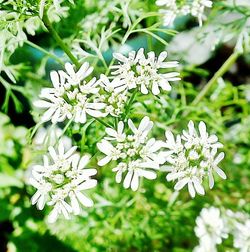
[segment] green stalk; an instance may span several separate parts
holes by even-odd
[[[133,103],[137,93],[137,89],[135,88],[132,94],[126,107],[126,109],[125,114],[123,119],[124,121],[129,113],[130,107],[131,107]]]
[[[105,127],[112,128],[112,126],[104,122],[104,121],[97,117],[94,117],[94,119],[105,126]]]
[[[58,57],[54,54],[37,45],[32,42],[27,40],[26,42],[25,40],[25,43],[34,48],[42,52],[55,60],[56,60],[59,64],[64,65],[63,61]]]
[[[77,68],[78,69],[80,68],[80,64],[77,59],[71,52],[69,48],[63,41],[60,37],[56,30],[53,27],[51,23],[48,18],[47,14],[45,14],[42,20],[44,24],[48,30],[50,34],[51,34],[63,51],[67,54],[70,59],[74,64]]]
[[[238,52],[234,52],[224,63],[220,68],[214,75],[210,81],[206,84],[202,90],[198,95],[193,101],[191,104],[193,106],[197,105],[204,97],[215,83],[217,82],[218,78],[222,77],[230,68],[235,62],[239,56],[240,55]]]

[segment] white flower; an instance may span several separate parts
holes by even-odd
[[[205,19],[204,13],[205,7],[210,8],[212,7],[212,1],[208,0],[195,0],[192,2],[191,9],[191,15],[198,18],[199,26],[202,26],[203,19]]]
[[[86,207],[91,207],[93,204],[92,200],[83,194],[83,191],[95,187],[98,182],[90,177],[96,174],[96,169],[86,169],[85,167],[89,161],[89,156],[87,155],[80,158],[79,154],[75,152],[77,147],[72,147],[66,152],[62,141],[60,139],[57,152],[53,146],[49,146],[49,156],[44,155],[43,165],[35,165],[32,170],[32,176],[30,179],[30,184],[34,186],[37,190],[30,201],[33,205],[37,204],[38,209],[42,210],[46,203],[53,208],[48,218],[49,222],[55,222],[60,214],[63,214],[66,219],[69,219],[71,213],[76,215],[80,214],[80,204]]]
[[[123,142],[125,140],[126,136],[127,135],[123,132],[124,128],[124,124],[121,120],[118,124],[117,131],[111,128],[106,128],[106,132],[109,136],[110,137],[105,137],[105,139],[110,140],[116,140],[118,142]]]
[[[162,141],[157,141],[153,138],[147,140],[147,136],[153,125],[153,124],[148,117],[144,117],[137,128],[131,120],[128,120],[129,132],[124,133],[124,124],[121,120],[118,124],[118,129],[116,130],[110,128],[106,129],[106,132],[109,136],[96,145],[100,151],[106,155],[105,157],[99,160],[98,165],[102,166],[107,164],[111,161],[117,161],[117,165],[111,170],[116,173],[116,182],[120,184],[124,176],[123,187],[126,188],[130,188],[135,192],[139,187],[140,177],[144,177],[151,180],[156,178],[156,174],[154,170],[159,170],[159,165],[162,160],[157,154],[162,145]]]
[[[77,85],[87,77],[93,72],[93,67],[90,67],[88,62],[84,62],[86,63],[83,63],[79,70],[76,73],[72,64],[68,63],[65,64],[65,68],[66,72],[62,71],[60,72],[62,77],[63,75],[65,79],[67,79],[69,84],[72,85]]]
[[[108,93],[112,92],[119,93],[125,90],[127,88],[124,85],[126,84],[125,81],[118,78],[114,78],[110,83],[110,81],[106,75],[101,74],[100,79],[100,86],[104,87],[105,91],[110,92]]]
[[[46,128],[43,127],[39,128],[35,135],[33,139],[33,145],[38,149],[42,149],[47,146],[52,145],[52,146],[56,144],[59,138],[62,140],[64,145],[66,149],[69,149],[71,147],[72,143],[72,139],[64,135],[63,134],[63,130],[56,126],[52,125]]]
[[[68,6],[64,6],[62,5],[64,1],[65,0],[53,0],[53,2],[48,9],[47,14],[50,21],[51,22],[58,22],[62,19],[60,18],[65,18],[68,16],[68,12],[70,8]],[[41,1],[40,3],[39,10],[39,14],[41,18],[42,16],[44,11],[44,7],[45,5],[44,1]]]
[[[101,87],[103,87],[104,91],[105,92],[98,97],[97,97],[96,101],[99,102],[106,103],[106,105],[105,112],[115,117],[116,117],[122,114],[124,110],[124,108],[128,99],[127,92],[125,84],[125,80],[122,80],[118,78],[114,78],[111,82],[106,76],[102,74],[100,77],[99,83]]]
[[[220,244],[221,243],[223,238],[227,238],[228,234],[226,230],[225,224],[221,216],[220,210],[219,209],[214,207],[209,207],[211,208],[203,208],[200,214],[201,215],[197,217],[196,222],[196,226],[194,230],[196,235],[200,240],[200,250],[196,250],[199,251],[216,251],[216,244]]]
[[[36,30],[38,30],[41,25],[41,20],[36,16],[28,18],[24,24],[25,30],[26,28],[27,33],[31,34],[33,37],[35,34]]]
[[[153,127],[153,123],[154,122],[150,121],[149,117],[145,116],[141,121],[138,128],[137,129],[131,119],[128,120],[128,124],[134,135],[133,137],[135,138],[137,144],[138,143],[144,143],[149,132],[152,128]]]
[[[204,178],[208,178],[210,190],[214,185],[213,172],[216,172],[222,179],[226,179],[226,175],[218,166],[218,165],[224,157],[224,153],[222,152],[217,155],[217,150],[223,146],[218,140],[217,136],[213,135],[209,136],[206,130],[206,126],[204,122],[199,122],[199,135],[197,132],[192,121],[190,121],[188,125],[188,131],[183,131],[182,135],[177,135],[176,140],[170,131],[166,131],[166,142],[164,146],[166,150],[160,153],[165,157],[165,161],[169,164],[168,169],[169,172],[166,178],[170,181],[178,180],[175,186],[175,190],[180,190],[187,185],[191,197],[195,197],[196,192],[204,196],[205,192],[203,185]]]
[[[94,117],[102,117],[108,114],[101,111],[106,107],[106,104],[101,102],[95,102],[95,95],[98,91],[97,83],[94,78],[88,82],[84,80],[93,70],[88,63],[84,63],[81,67],[78,72],[75,72],[73,66],[66,62],[65,67],[67,72],[61,71],[57,72],[53,70],[50,75],[52,80],[53,88],[43,88],[40,95],[41,100],[35,101],[34,104],[36,107],[47,109],[42,117],[42,121],[47,121],[51,120],[53,124],[54,123],[61,122],[67,119],[73,119],[74,122],[79,123],[85,123],[87,119],[87,114]]]
[[[138,52],[132,51],[128,54],[128,58],[119,53],[114,53],[113,56],[119,61],[119,65],[112,66],[112,69],[116,69],[111,73],[122,80],[120,88],[129,90],[134,88],[138,88],[143,94],[148,94],[148,90],[150,89],[154,95],[158,95],[160,92],[160,87],[165,91],[170,91],[171,87],[169,83],[171,81],[175,81],[180,80],[178,72],[174,72],[160,73],[159,70],[162,69],[174,68],[178,66],[178,61],[164,62],[167,56],[167,52],[161,52],[157,59],[154,52],[147,53],[147,58],[145,57],[143,47]]]
[[[186,15],[190,14],[195,17],[197,17],[199,24],[199,26],[202,26],[202,23],[205,18],[206,20],[206,16],[204,14],[205,8],[211,8],[212,6],[212,1],[208,0],[195,0],[191,1],[187,0],[186,1],[166,0],[158,0],[157,2],[156,0],[156,5],[161,6],[160,12],[164,14],[163,19],[163,21],[164,25],[168,26],[169,25],[173,25],[175,18],[182,15]]]
[[[234,247],[239,249],[240,252],[249,252],[250,250],[250,219],[248,219],[243,223],[238,223],[236,224],[236,228],[234,232]]]

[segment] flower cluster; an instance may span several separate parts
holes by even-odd
[[[234,239],[234,248],[238,248],[240,252],[248,252],[250,249],[250,217],[246,213],[240,212],[232,212],[231,210],[221,211],[220,209],[213,207],[208,208],[203,208],[199,215],[196,219],[196,226],[194,230],[196,235],[199,239],[199,245],[193,250],[196,252],[216,252],[217,250],[216,246],[222,243],[223,239],[227,239],[230,233]]]
[[[95,78],[92,78],[88,83],[85,79],[92,73],[93,69],[88,63],[84,63],[76,73],[73,67],[70,63],[66,63],[65,66],[66,72],[61,70],[57,72],[56,71],[52,71],[50,76],[53,84],[53,88],[43,88],[40,95],[41,100],[35,101],[34,105],[38,107],[47,109],[47,110],[42,117],[42,121],[47,121],[51,120],[53,124],[54,123],[61,122],[67,118],[72,120],[77,123],[85,123],[87,119],[87,114],[94,117],[102,117],[107,114],[101,111],[101,110],[105,108],[107,104],[99,102],[95,102],[95,94],[97,94],[99,90],[98,85]]]
[[[111,115],[115,117],[119,116],[124,112],[124,108],[126,103],[128,99],[127,90],[123,90],[124,81],[123,81],[118,78],[114,78],[111,82],[108,78],[108,77],[102,74],[100,80],[100,85],[104,90],[105,94],[99,94],[99,95],[96,100],[96,101],[101,102],[106,104],[105,111],[106,113]]]
[[[98,165],[103,166],[107,164],[111,161],[117,161],[117,165],[111,170],[116,173],[116,182],[119,183],[122,181],[123,175],[125,173],[123,184],[124,188],[130,188],[134,191],[138,190],[140,177],[144,177],[151,180],[156,178],[156,174],[154,170],[158,170],[161,161],[158,156],[157,152],[161,147],[161,142],[154,139],[155,138],[148,139],[147,135],[153,126],[153,122],[148,117],[144,117],[137,128],[131,120],[128,120],[129,132],[124,133],[124,124],[121,120],[118,124],[117,131],[113,129],[109,128],[106,129],[107,137],[97,144],[100,151],[106,155],[105,157],[98,161]]]
[[[191,14],[190,15],[197,18],[200,26],[202,26],[202,23],[205,18],[204,11],[206,7],[211,9],[212,5],[212,1],[208,0],[197,0],[189,1],[189,0],[178,2],[180,1],[174,0],[157,0],[156,3],[159,7],[160,6],[164,8],[159,11],[164,14],[164,25],[168,26],[169,25],[173,25],[174,19],[178,16]]]
[[[196,247],[194,251],[199,252],[207,252],[216,252],[216,245],[222,243],[222,239],[228,237],[227,229],[226,228],[225,221],[222,219],[221,214],[219,209],[214,207],[209,207],[211,208],[203,208],[200,214],[201,215],[197,217],[196,222],[195,233],[196,235],[199,239],[200,243],[198,247]]]
[[[202,184],[205,178],[208,177],[210,190],[214,185],[213,171],[215,171],[221,178],[226,179],[226,175],[218,166],[219,162],[224,158],[224,153],[222,152],[217,155],[218,149],[224,146],[220,143],[219,143],[216,135],[209,136],[206,130],[206,126],[204,122],[199,122],[199,135],[197,132],[192,121],[190,121],[188,125],[188,131],[184,130],[181,135],[177,135],[176,140],[171,131],[166,131],[166,142],[163,146],[168,150],[161,152],[169,165],[166,169],[170,172],[166,177],[168,181],[178,180],[175,186],[175,190],[180,190],[186,185],[188,185],[188,189],[191,197],[195,197],[196,192],[202,195],[206,193]]]
[[[32,17],[26,16],[26,18],[25,18],[20,14],[17,12],[13,12],[4,10],[0,10],[0,47],[1,51],[5,51],[5,50],[11,53],[13,53],[18,46],[22,46],[25,41],[27,40],[27,35],[26,37],[25,30],[28,34],[32,35],[35,35],[35,31],[40,27],[41,23],[41,22],[38,17]]]
[[[154,95],[158,95],[160,92],[160,87],[165,91],[170,91],[171,87],[169,83],[171,81],[175,81],[180,80],[178,72],[172,72],[162,73],[159,71],[163,69],[174,68],[178,66],[178,62],[176,61],[164,62],[167,56],[167,52],[161,52],[158,58],[156,57],[154,52],[147,53],[147,57],[145,57],[143,47],[137,52],[131,51],[127,57],[119,53],[114,53],[114,57],[119,61],[119,64],[112,66],[113,71],[112,74],[116,76],[122,80],[121,84],[119,88],[126,90],[137,88],[141,91],[142,94],[148,94],[148,90],[150,89]]]
[[[178,180],[174,189],[179,190],[187,185],[191,197],[195,197],[196,192],[202,195],[206,194],[202,182],[208,176],[210,189],[214,186],[213,171],[225,180],[226,175],[218,166],[219,162],[225,157],[223,152],[217,154],[218,149],[223,147],[215,135],[208,136],[204,122],[199,122],[199,132],[197,132],[191,120],[188,125],[188,131],[184,130],[182,134],[175,137],[170,131],[166,131],[166,142],[159,141],[154,138],[149,138],[148,135],[153,126],[153,122],[146,116],[142,119],[137,129],[131,119],[118,121],[127,117],[126,113],[132,104],[134,95],[138,90],[143,94],[148,94],[150,89],[154,95],[160,94],[160,88],[166,91],[172,90],[169,82],[179,80],[179,72],[170,72],[164,73],[164,69],[177,67],[178,61],[166,62],[167,52],[161,52],[158,59],[153,52],[149,52],[146,58],[143,47],[137,52],[133,51],[126,57],[118,53],[114,53],[114,58],[119,59],[119,64],[113,66],[112,78],[102,74],[99,80],[90,77],[94,69],[87,62],[83,63],[79,70],[75,71],[74,66],[69,63],[65,63],[65,71],[52,71],[50,75],[53,84],[52,88],[42,88],[40,95],[40,99],[34,102],[35,106],[46,109],[42,117],[42,122],[50,121],[54,124],[68,119],[83,124],[88,120],[88,116],[97,117],[105,117],[109,115],[116,117],[113,121],[117,128],[105,128],[107,136],[97,144],[98,149],[106,156],[98,161],[98,166],[104,166],[111,162],[112,171],[116,173],[115,179],[117,183],[123,182],[123,188],[130,188],[134,191],[138,190],[141,177],[152,180],[157,178],[156,170],[160,170],[160,166],[166,162],[170,165],[166,166],[169,172],[167,176],[167,181]],[[96,186],[96,181],[90,177],[96,173],[96,169],[83,169],[89,160],[88,155],[80,158],[79,154],[73,154],[77,147],[73,147],[65,153],[63,142],[62,134],[57,153],[53,147],[49,146],[49,153],[52,160],[51,164],[48,156],[44,156],[44,166],[36,165],[32,171],[33,177],[30,182],[38,190],[32,198],[32,204],[37,204],[39,209],[43,209],[45,203],[54,207],[49,216],[49,221],[55,221],[61,212],[68,219],[71,213],[79,214],[80,210],[79,202],[85,206],[91,206],[93,202],[84,196],[81,191]],[[52,139],[58,137],[56,131]],[[134,93],[128,92],[134,88]]]
[[[89,162],[89,156],[85,154],[82,158],[78,153],[75,153],[77,147],[72,147],[66,152],[62,141],[59,141],[58,150],[57,152],[54,147],[50,146],[49,149],[49,155],[44,155],[43,161],[43,165],[35,165],[32,169],[32,176],[29,183],[37,189],[31,200],[32,204],[37,204],[37,209],[42,210],[46,204],[53,207],[53,208],[48,217],[48,222],[55,222],[61,213],[67,219],[69,219],[71,213],[78,215],[80,214],[80,204],[86,207],[91,207],[93,204],[92,200],[85,196],[82,191],[95,187],[98,182],[90,177],[96,174],[96,169],[85,169],[86,164]]]
[[[70,8],[64,3],[70,2],[73,6],[74,2],[73,0],[55,0],[51,1],[41,0],[39,4],[39,14],[40,18],[42,18],[44,14],[44,10],[47,9],[47,14],[50,21],[51,22],[59,22],[62,18],[66,18],[68,15],[69,10]]]

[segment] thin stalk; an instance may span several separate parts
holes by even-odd
[[[74,64],[77,68],[78,69],[80,68],[80,64],[77,59],[71,52],[69,48],[60,37],[56,30],[53,27],[51,23],[48,18],[47,14],[45,14],[42,20],[44,24],[48,30],[50,34],[51,34],[63,51],[67,54],[70,59]]]
[[[27,40],[26,42],[25,40],[25,43],[34,48],[42,52],[55,60],[59,63],[59,64],[64,65],[64,63],[60,58],[53,54],[41,47],[37,45],[32,42]]]
[[[132,94],[126,107],[126,108],[125,114],[123,119],[124,121],[129,113],[130,107],[131,107],[133,103],[137,93],[137,89],[135,88],[134,92]]]
[[[105,126],[109,128],[112,128],[112,126],[106,123],[102,120],[96,117],[94,119],[99,122]]]
[[[210,81],[206,84],[202,90],[198,95],[193,101],[193,102],[190,104],[194,106],[198,104],[204,97],[215,83],[217,82],[218,78],[222,77],[230,68],[235,62],[239,56],[239,54],[238,52],[234,52],[224,63],[220,68],[214,75]]]

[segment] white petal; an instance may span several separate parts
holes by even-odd
[[[54,207],[52,211],[50,213],[48,217],[48,221],[49,223],[53,223],[57,220],[58,216],[58,211],[56,207]]]
[[[123,183],[124,188],[126,188],[126,189],[130,187],[131,182],[133,174],[133,171],[129,171],[126,175],[126,176]]]
[[[93,117],[103,117],[106,115],[104,113],[97,110],[87,109],[86,108],[86,113],[87,113]]]
[[[60,156],[63,156],[64,154],[64,148],[63,141],[61,140],[59,141],[58,152]]]
[[[41,120],[45,122],[51,120],[52,116],[53,115],[55,111],[55,107],[51,107],[42,115]]]
[[[139,169],[138,172],[139,176],[145,177],[146,178],[150,180],[156,179],[157,176],[155,172],[141,169]]]
[[[79,117],[79,122],[81,123],[85,123],[87,119],[87,116],[85,111],[83,110],[82,110]]]
[[[139,185],[139,177],[136,171],[135,171],[133,175],[133,177],[131,183],[131,188],[134,192],[135,191],[138,189]]]
[[[204,195],[205,195],[205,191],[203,187],[198,180],[194,179],[193,182],[195,189],[199,194]]]
[[[188,178],[184,178],[182,179],[176,183],[175,187],[173,188],[176,190],[180,190],[188,183],[190,179]]]
[[[148,94],[148,90],[146,86],[142,83],[141,86],[141,93],[145,95]]]
[[[118,131],[117,129],[118,134],[122,134],[124,129],[124,123],[121,121],[119,121],[118,126]]]
[[[54,162],[56,162],[58,157],[58,156],[55,150],[52,146],[49,146],[48,150],[50,155],[52,158]]]
[[[86,166],[90,159],[90,156],[88,155],[84,155],[81,159],[78,166],[79,169],[82,169]]]
[[[31,200],[31,204],[34,205],[36,204],[38,200],[41,195],[40,191],[38,189],[35,194],[32,196]]]
[[[93,205],[93,201],[84,195],[80,192],[77,192],[76,195],[81,204],[86,207],[92,207]]]
[[[218,175],[223,179],[226,179],[227,177],[223,170],[218,167],[216,167],[215,170]]]
[[[129,127],[135,135],[137,133],[137,129],[131,119],[129,119],[128,122]]]
[[[79,185],[78,185],[77,189],[78,191],[85,190],[95,187],[97,184],[97,180],[93,179],[89,179],[91,180],[88,180],[84,182]]]
[[[216,158],[215,158],[214,162],[216,165],[220,163],[222,159],[223,160],[225,156],[225,155],[222,151],[221,154],[220,152]]]
[[[145,116],[141,121],[139,126],[138,129],[139,131],[143,131],[148,128],[148,126],[150,122],[150,121],[149,117]]]
[[[163,52],[162,51],[158,57],[158,62],[162,62],[166,59],[168,54],[166,53],[168,52],[164,51]]]
[[[105,165],[111,161],[111,157],[109,156],[107,156],[102,159],[98,161],[98,165],[100,166],[104,166]]]
[[[188,190],[191,197],[194,198],[195,196],[195,191],[192,181],[189,181],[188,184]]]
[[[80,207],[77,199],[74,193],[71,193],[70,196],[71,203],[72,209],[74,214],[77,215],[80,213]]]
[[[39,197],[37,204],[38,202],[37,206],[38,210],[42,210],[43,209],[45,205],[45,201],[46,199],[44,194],[41,194],[40,199]]]
[[[88,178],[97,174],[97,170],[95,169],[85,169],[81,171],[81,176],[85,178]]]
[[[55,104],[42,100],[37,100],[39,101],[36,101],[32,104],[35,106],[39,108],[49,108]]]
[[[159,88],[157,83],[154,82],[152,86],[152,92],[154,95],[158,95],[160,92]]]
[[[113,57],[118,60],[122,62],[126,62],[127,60],[127,58],[123,55],[119,53],[113,53]]]
[[[114,137],[118,136],[117,135],[117,133],[114,129],[110,128],[106,128],[106,130],[105,130],[108,135]]]
[[[76,169],[78,168],[78,164],[80,159],[80,157],[79,153],[77,153],[73,154],[70,158],[72,161],[72,166],[75,170]]]
[[[120,170],[118,171],[117,172],[115,178],[116,182],[119,183],[121,182],[122,178],[122,171]]]
[[[61,113],[61,109],[59,106],[52,117],[51,121],[53,122],[51,123],[55,123],[53,124],[57,123]]]
[[[210,170],[208,174],[209,176],[209,188],[212,189],[214,185],[214,179],[211,171]]]
[[[65,65],[65,68],[67,72],[70,76],[72,78],[74,78],[75,74],[75,72],[72,64],[71,64],[67,62]]]
[[[172,88],[168,81],[165,79],[164,79],[159,82],[159,86],[165,91],[170,91]]]
[[[202,138],[206,138],[207,137],[206,126],[206,125],[202,120],[199,124],[199,129],[200,135]]]
[[[67,159],[68,158],[76,151],[77,147],[78,146],[74,146],[72,147],[64,154],[64,158]]]
[[[112,151],[114,148],[112,144],[108,141],[107,140],[103,140],[99,143],[97,143],[97,146],[99,150],[103,153],[107,155],[110,155]]]
[[[180,172],[176,173],[169,173],[166,177],[167,181],[171,181],[176,179],[183,175],[183,172]]]
[[[60,85],[59,82],[59,76],[57,72],[56,71],[52,71],[51,73],[50,71],[50,76],[53,86],[57,89],[58,89]]]

